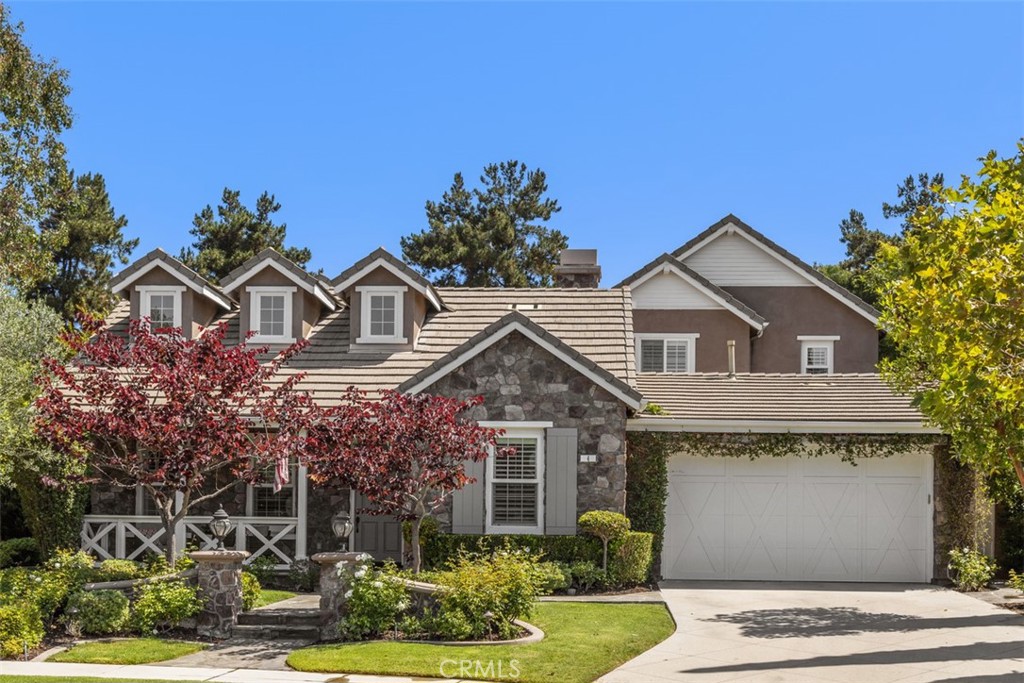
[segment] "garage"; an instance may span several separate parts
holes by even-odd
[[[661,571],[665,579],[897,582],[927,582],[931,580],[932,458],[927,452],[880,458],[859,459],[855,466],[836,457],[803,458],[795,456],[752,459],[674,455],[669,462],[669,487]]]

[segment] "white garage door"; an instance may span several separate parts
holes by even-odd
[[[703,579],[926,582],[931,579],[931,455],[923,454],[861,459],[855,467],[836,458],[767,457],[755,460],[674,455],[669,462],[669,492],[661,573],[667,579]]]

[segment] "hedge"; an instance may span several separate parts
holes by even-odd
[[[37,543],[32,537],[16,538],[0,541],[0,569],[15,566],[32,566],[38,564],[40,560],[40,556]]]
[[[478,535],[438,533],[429,535],[422,540],[424,565],[428,568],[435,569],[443,568],[459,556],[460,551],[472,554],[489,553],[505,547],[528,550],[532,553],[542,553],[545,561],[571,563],[588,561],[600,566],[602,558],[602,544],[596,537],[560,535],[547,536],[533,535]]]
[[[665,524],[665,511],[668,492],[667,460],[674,447],[672,435],[648,432],[628,432],[627,437],[628,444],[626,496],[626,513],[631,522],[632,531],[652,533],[652,549],[651,578],[657,578],[659,569]]]
[[[653,556],[652,552],[653,540],[653,533],[628,531],[611,541],[609,549],[608,580],[612,586],[623,587],[640,585],[646,583],[650,574]]]

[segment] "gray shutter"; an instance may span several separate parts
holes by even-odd
[[[485,473],[487,460],[479,461],[466,461],[465,470],[467,476],[477,479],[472,483],[468,484],[460,490],[453,492],[452,497],[452,533],[475,534],[482,534],[484,530]]]
[[[578,430],[574,428],[551,428],[546,430],[545,477],[545,533],[549,535],[571,535],[576,533],[577,509],[577,471],[578,449]]]

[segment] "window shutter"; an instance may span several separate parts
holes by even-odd
[[[545,459],[545,534],[550,535],[571,535],[576,533],[577,507],[577,483],[578,431],[574,428],[550,428],[546,430]]]
[[[466,475],[477,480],[452,493],[452,533],[473,534],[480,534],[484,532],[485,513],[484,509],[485,491],[485,473],[487,460],[467,461],[465,465]]]

